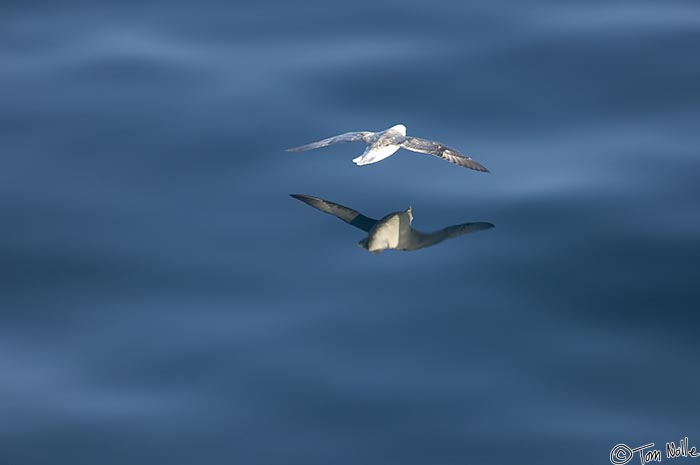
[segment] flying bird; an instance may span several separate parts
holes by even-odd
[[[460,166],[483,172],[490,172],[485,167],[468,156],[440,142],[414,137],[406,137],[406,127],[401,123],[388,129],[378,132],[363,131],[357,132],[349,132],[298,147],[287,149],[287,151],[298,152],[324,147],[338,143],[357,142],[364,142],[368,146],[363,154],[352,160],[356,165],[361,166],[378,162],[392,155],[401,148],[415,152],[433,155]]]
[[[348,207],[319,198],[297,194],[289,194],[294,198],[303,202],[323,212],[334,216],[351,225],[368,233],[367,237],[359,242],[358,246],[371,252],[377,254],[387,249],[406,251],[416,250],[432,246],[447,239],[473,232],[493,228],[494,224],[483,222],[465,223],[447,227],[431,233],[424,233],[412,228],[413,212],[411,207],[404,211],[399,211],[390,213],[378,220],[366,216]]]

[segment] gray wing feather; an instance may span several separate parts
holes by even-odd
[[[495,227],[492,223],[484,222],[475,222],[473,223],[466,223],[450,226],[431,233],[424,233],[414,230],[413,239],[412,237],[413,243],[409,250],[414,250],[432,246],[445,240],[465,234],[479,231]]]
[[[298,152],[310,150],[327,146],[338,143],[346,143],[350,142],[363,141],[365,137],[374,133],[367,131],[361,131],[359,132],[350,132],[331,137],[294,148],[287,149],[287,151],[294,152]]]
[[[483,172],[489,172],[489,170],[479,163],[467,156],[454,149],[447,146],[443,143],[414,137],[413,137],[408,137],[402,142],[401,146],[408,150],[416,152],[430,154],[438,157],[460,166]]]
[[[296,194],[289,194],[294,198],[303,202],[325,213],[333,215],[347,223],[364,231],[369,232],[373,226],[377,223],[377,220],[367,217],[356,211],[344,206],[328,201],[322,199],[304,195]]]
[[[465,223],[457,225],[450,226],[435,232],[430,235],[435,235],[442,236],[444,239],[456,237],[465,234],[475,232],[495,227],[495,225],[491,223],[485,222],[476,222],[472,223]]]

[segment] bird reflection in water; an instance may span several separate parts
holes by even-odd
[[[368,233],[368,237],[360,241],[357,245],[371,252],[377,254],[387,249],[408,251],[421,249],[435,245],[445,240],[464,234],[494,228],[493,224],[486,222],[463,223],[447,227],[431,233],[424,233],[412,228],[413,214],[411,206],[407,210],[389,213],[380,220],[373,219],[345,206],[315,197],[296,194],[291,194],[292,197],[305,203],[321,211],[332,215],[355,227]]]

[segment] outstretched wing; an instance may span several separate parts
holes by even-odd
[[[442,238],[442,240],[459,236],[465,234],[479,231],[495,227],[494,224],[486,222],[476,222],[472,223],[466,223],[450,226],[430,234],[432,236],[437,236]]]
[[[305,151],[328,146],[333,144],[362,141],[364,137],[374,133],[367,131],[361,131],[359,132],[350,132],[335,136],[294,148],[287,149],[287,151],[296,152]]]
[[[415,152],[430,154],[438,157],[460,166],[483,172],[489,172],[489,170],[471,158],[439,142],[413,137],[408,137],[402,142],[401,146],[406,149]]]
[[[323,212],[337,217],[347,223],[364,231],[369,232],[373,226],[377,223],[377,220],[367,217],[356,211],[344,206],[328,201],[322,199],[304,195],[296,194],[289,194],[294,198],[303,202]]]
[[[495,226],[491,223],[485,222],[476,222],[472,223],[466,223],[450,226],[431,233],[424,233],[414,230],[409,244],[405,245],[407,250],[414,250],[432,246],[445,240],[465,234],[492,228]]]

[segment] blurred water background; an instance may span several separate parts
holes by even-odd
[[[411,2],[362,0],[343,2],[262,0],[228,2],[7,2],[0,11],[0,464],[603,464],[615,443],[663,445],[686,436],[700,445],[699,357],[700,299],[700,5],[693,1],[547,1]],[[345,204],[373,217],[413,206],[415,227],[427,231],[466,221],[490,221],[496,229],[454,239],[427,250],[371,255],[356,246],[363,233],[288,197],[290,193],[309,194]],[[410,134],[440,140],[473,156],[493,173],[476,173],[424,155],[402,152],[378,164],[359,169],[349,161],[365,147],[344,144],[309,153],[286,153],[284,149],[346,131],[382,129],[404,123]]]

